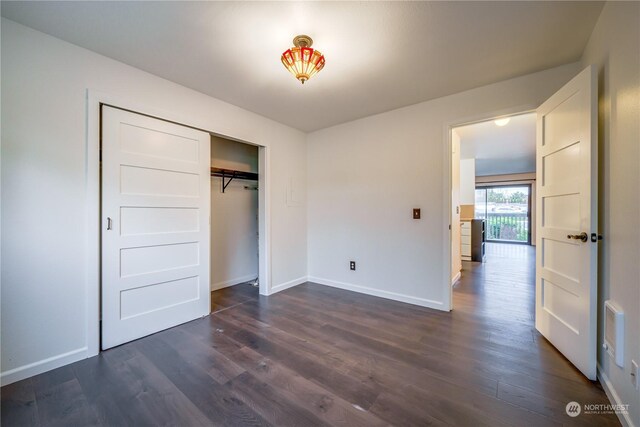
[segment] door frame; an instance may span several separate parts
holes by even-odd
[[[528,231],[527,240],[526,242],[518,241],[512,241],[490,240],[486,237],[486,242],[493,242],[509,244],[526,245],[532,245],[532,214],[531,210],[533,205],[532,200],[533,195],[532,190],[534,184],[528,183],[522,184],[490,184],[478,186],[475,186],[475,190],[482,189],[486,190],[496,188],[528,187],[527,210]],[[485,204],[487,203],[485,199]]]
[[[271,226],[270,203],[271,186],[270,173],[270,147],[200,127],[179,111],[166,111],[132,101],[120,96],[111,95],[87,88],[86,95],[86,165],[85,172],[86,182],[85,249],[86,269],[85,273],[86,293],[86,327],[87,357],[98,355],[100,350],[101,329],[100,325],[101,313],[101,210],[101,125],[102,105],[105,105],[196,129],[220,137],[258,147],[258,202],[259,218],[258,223],[259,237],[259,294],[264,295],[272,294],[271,267]]]
[[[530,104],[517,106],[496,110],[456,119],[445,122],[443,126],[444,144],[443,164],[445,177],[443,184],[443,191],[445,195],[445,203],[443,203],[443,241],[445,242],[443,250],[443,261],[446,266],[443,273],[442,282],[443,297],[442,306],[443,310],[450,311],[453,309],[453,286],[451,286],[452,262],[452,238],[451,233],[452,223],[452,202],[451,198],[452,188],[452,129],[459,127],[497,119],[498,118],[509,117],[536,112],[538,105]]]

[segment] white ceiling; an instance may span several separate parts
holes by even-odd
[[[183,85],[305,131],[310,131],[578,60],[601,10],[603,2],[227,2],[19,2],[1,1],[2,16]],[[280,61],[280,54],[289,47],[294,36],[303,32],[314,38],[314,47],[326,54],[326,68],[303,86],[285,70]]]
[[[511,117],[508,123],[501,127],[497,126],[493,120],[460,127],[455,129],[460,137],[461,144],[460,153],[462,159],[468,159],[475,158],[476,176],[498,175],[505,174],[535,172],[536,162],[536,113],[530,113]]]

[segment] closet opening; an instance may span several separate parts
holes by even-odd
[[[211,312],[215,312],[258,297],[259,293],[259,147],[213,135],[211,135],[211,178],[210,274]]]
[[[268,147],[224,137],[205,129],[166,118],[145,114],[121,101],[89,93],[89,175],[92,179],[88,194],[93,202],[87,216],[94,221],[96,233],[89,236],[88,246],[94,248],[87,257],[93,266],[88,272],[96,286],[88,289],[88,299],[91,303],[88,319],[90,334],[89,354],[95,355],[104,350],[207,315],[238,300],[238,295],[224,298],[225,289],[242,290],[253,299],[270,293],[270,276]]]

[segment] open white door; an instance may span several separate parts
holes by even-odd
[[[110,107],[102,107],[102,349],[106,349],[206,315],[210,312],[209,278],[210,148],[210,137],[207,133],[153,118]]]
[[[539,211],[537,218],[536,309],[536,328],[587,377],[596,380],[596,355],[597,239],[597,72],[591,65],[580,73],[537,109],[537,204]]]

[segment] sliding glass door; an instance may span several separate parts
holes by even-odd
[[[531,185],[514,185],[512,186],[497,186],[477,187],[475,195],[475,219],[486,219],[487,241],[531,244]]]

